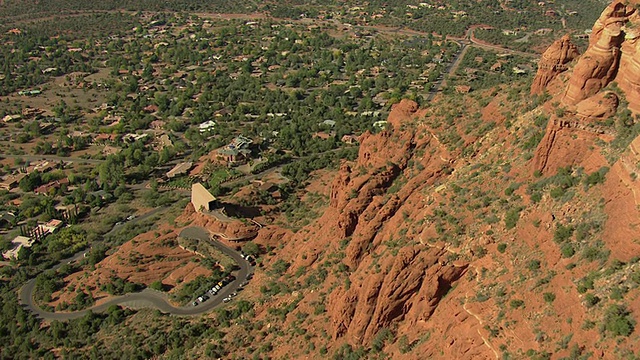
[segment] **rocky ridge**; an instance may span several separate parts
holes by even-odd
[[[610,135],[615,132],[607,121],[617,113],[620,102],[619,96],[623,94],[625,104],[632,114],[640,114],[640,65],[637,54],[640,20],[637,1],[613,1],[603,12],[593,27],[588,49],[578,59],[574,67],[568,71],[568,80],[561,93],[553,94],[554,100],[558,99],[561,107],[552,112],[547,131],[536,152],[532,170],[552,173],[560,166],[588,166],[595,163],[588,151],[581,151],[594,147],[597,140],[610,141]],[[547,69],[550,62],[562,62],[565,58],[558,48],[562,48],[564,41],[560,40],[551,46],[547,52],[553,60],[543,57],[540,62],[540,69],[531,88],[532,95],[542,93],[543,85],[551,82]],[[571,156],[561,159],[568,143],[574,146]],[[577,136],[579,141],[572,141]]]
[[[634,233],[639,217],[637,203],[640,187],[637,182],[639,143],[638,137],[606,173],[614,155],[609,144],[620,134],[608,121],[620,115],[621,107],[636,101],[622,87],[612,90],[610,85],[633,60],[625,59],[620,19],[634,19],[635,7],[613,2],[595,26],[590,48],[575,62],[577,51],[566,36],[558,41],[544,55],[532,92],[568,78],[568,84],[543,106],[505,122],[504,98],[497,98],[480,111],[482,122],[500,124],[492,131],[480,137],[462,135],[467,124],[463,116],[444,126],[436,114],[407,99],[393,106],[389,119],[390,127],[377,134],[363,134],[357,161],[342,163],[329,190],[329,205],[321,217],[295,234],[272,226],[261,230],[256,241],[265,245],[284,244],[274,259],[290,262],[289,276],[301,268],[312,275],[328,264],[327,256],[338,256],[342,272],[328,275],[326,301],[313,292],[302,295],[301,308],[323,300],[326,304],[326,322],[316,321],[313,327],[321,327],[330,337],[335,350],[342,344],[371,348],[388,329],[395,334],[395,341],[384,349],[395,358],[493,359],[508,352],[522,357],[527,352],[569,356],[568,346],[561,349],[551,346],[563,340],[557,334],[572,334],[573,352],[611,359],[614,347],[626,352],[638,335],[618,340],[601,336],[596,329],[584,328],[583,323],[600,322],[601,313],[583,305],[585,295],[576,287],[588,274],[597,272],[607,263],[581,262],[578,254],[569,256],[554,238],[558,226],[592,226],[600,231],[583,235],[571,245],[586,254],[597,246],[605,246],[599,254],[627,262],[640,253]],[[570,168],[568,176],[576,178],[604,170],[603,185],[570,189],[573,197],[563,202],[546,193],[535,201],[532,194],[538,181],[544,183],[560,168]],[[532,159],[520,154],[520,142],[535,117],[548,116],[547,128]],[[507,225],[511,205],[516,207],[517,224],[511,231]],[[451,148],[451,131],[461,135],[457,151]],[[492,200],[490,194],[513,194],[508,199]],[[599,280],[612,288],[611,279],[605,277]],[[629,303],[632,312],[640,312],[639,306]],[[542,291],[554,296],[552,300],[542,298]],[[501,163],[504,175],[495,171]],[[597,339],[595,347],[584,347]],[[536,176],[526,169],[533,167]]]

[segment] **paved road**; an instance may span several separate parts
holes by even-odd
[[[2,155],[2,157],[9,159],[21,159],[32,162],[33,161],[43,160],[56,161],[63,161],[67,162],[67,161],[79,163],[95,164],[99,164],[105,161],[104,160],[96,159],[88,159],[73,157],[63,157],[52,155]]]
[[[218,294],[205,302],[196,306],[189,305],[184,307],[176,307],[170,304],[166,294],[149,289],[144,290],[138,293],[131,293],[113,298],[99,305],[85,310],[74,312],[51,312],[40,309],[33,301],[33,293],[35,289],[35,279],[30,280],[20,289],[19,300],[25,307],[41,318],[49,320],[57,320],[62,321],[82,317],[90,311],[97,312],[103,312],[113,305],[120,305],[133,308],[152,307],[168,314],[182,316],[198,315],[209,311],[221,304],[224,297],[236,291],[252,270],[251,265],[236,251],[214,240],[210,240],[209,233],[202,227],[190,227],[185,229],[180,233],[180,237],[193,238],[211,242],[217,249],[234,260],[241,267],[235,274],[236,280],[222,288]],[[63,264],[75,261],[82,257],[81,252],[55,266],[56,269]],[[194,294],[195,297],[202,294]]]

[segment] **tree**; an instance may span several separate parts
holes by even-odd
[[[258,245],[256,243],[249,241],[242,248],[242,250],[245,254],[250,255],[255,257],[256,256],[260,253],[260,249]]]
[[[124,161],[117,156],[109,156],[104,163],[100,164],[98,169],[99,177],[103,187],[107,189],[112,189],[119,185],[124,183]]]

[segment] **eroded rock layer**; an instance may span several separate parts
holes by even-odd
[[[531,90],[531,94],[539,94],[543,92],[551,81],[559,74],[567,70],[568,69],[567,64],[579,56],[578,48],[571,42],[569,35],[566,35],[560,39],[555,41],[543,54],[538,65],[538,70],[533,82]]]

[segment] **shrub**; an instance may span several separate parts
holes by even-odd
[[[608,258],[609,252],[606,250],[599,247],[593,246],[584,249],[582,253],[582,256],[585,260],[590,261],[600,260],[604,261]]]
[[[540,192],[536,191],[531,194],[530,198],[533,203],[537,203],[541,201],[542,197],[542,194]]]
[[[556,230],[554,234],[554,241],[557,243],[561,243],[567,240],[572,236],[574,229],[571,225],[566,226],[561,224],[557,224]]]
[[[157,281],[153,281],[155,282],[151,283],[149,287],[152,289],[159,291],[162,291],[163,289],[163,285],[161,281],[159,280]]]
[[[519,209],[511,209],[506,213],[504,221],[505,221],[505,226],[507,230],[511,229],[515,227],[519,219]]]
[[[567,243],[562,245],[561,250],[562,256],[563,258],[567,258],[571,257],[575,254],[575,250],[572,244],[571,243]]]
[[[543,298],[545,302],[550,303],[551,303],[555,300],[556,296],[554,293],[547,292],[543,294]]]
[[[624,305],[611,305],[606,310],[603,321],[603,329],[614,336],[629,336],[634,330],[635,321],[631,317],[631,315]]]
[[[541,265],[540,260],[530,260],[527,265],[527,268],[532,272],[540,269]]]
[[[590,308],[594,306],[599,302],[600,302],[600,298],[596,296],[591,293],[589,293],[585,295],[585,306],[588,308]]]
[[[524,301],[519,299],[515,299],[510,301],[510,307],[514,309],[519,308],[524,306]]]
[[[507,244],[503,243],[499,243],[501,244],[498,244],[497,249],[500,253],[504,253],[507,247]]]

